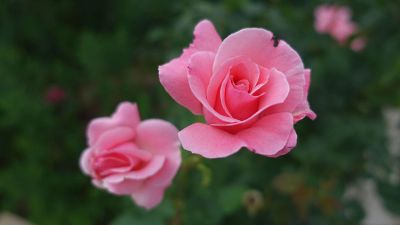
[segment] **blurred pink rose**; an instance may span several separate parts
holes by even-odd
[[[55,85],[50,87],[46,90],[45,100],[49,103],[55,104],[63,101],[66,97],[65,91],[60,87]]]
[[[338,6],[334,5],[320,5],[315,11],[315,28],[318,32],[323,33],[327,33],[334,37],[338,42],[342,44],[351,36],[357,32],[358,28],[356,24],[351,20],[351,10],[347,7]]]
[[[364,49],[365,45],[366,45],[367,41],[366,39],[362,37],[359,37],[357,38],[352,41],[350,46],[353,51],[358,52]]]
[[[141,122],[136,104],[125,102],[119,105],[115,113],[109,118],[99,118],[95,119],[89,124],[87,132],[88,142],[88,147],[83,153],[80,160],[80,166],[84,173],[92,177],[94,185],[117,195],[130,195],[139,206],[149,209],[154,207],[161,202],[165,190],[171,183],[181,163],[181,158],[177,130],[173,125],[163,120],[153,119],[146,120]]]
[[[166,91],[179,103],[194,113],[204,115],[207,124],[195,123],[184,129],[178,134],[184,148],[192,152],[208,158],[225,157],[235,153],[242,147],[246,147],[258,154],[275,157],[288,153],[296,144],[297,136],[293,127],[296,122],[307,116],[313,119],[317,116],[311,110],[307,100],[307,96],[310,79],[310,70],[304,68],[303,63],[299,55],[284,40],[277,43],[273,39],[273,34],[265,29],[257,28],[246,28],[232,34],[222,41],[211,22],[203,19],[194,29],[194,42],[188,48],[184,50],[181,56],[159,67],[159,78]],[[279,45],[274,48],[274,43]]]

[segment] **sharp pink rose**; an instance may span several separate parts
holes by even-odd
[[[193,43],[183,51],[181,56],[159,67],[159,78],[166,91],[179,103],[194,113],[204,115],[207,124],[196,123],[189,126],[179,132],[180,141],[185,149],[208,158],[226,157],[245,147],[258,154],[270,157],[276,157],[287,153],[296,146],[297,135],[293,127],[295,123],[307,116],[313,120],[316,116],[310,108],[307,100],[307,96],[310,80],[310,70],[304,68],[301,58],[284,40],[279,41],[278,46],[274,46],[273,34],[267,30],[259,28],[246,28],[230,35],[222,41],[211,22],[207,20],[203,20],[195,27]]]
[[[98,187],[117,195],[130,195],[139,206],[149,209],[158,205],[162,200],[165,189],[170,185],[172,180],[177,172],[181,162],[181,158],[177,130],[173,125],[165,121],[157,119],[152,119],[140,121],[139,113],[136,105],[128,102],[123,102],[118,107],[116,111],[111,117],[99,118],[90,122],[87,132],[88,142],[88,147],[83,153],[80,160],[80,165],[83,172],[92,177],[93,184]]]

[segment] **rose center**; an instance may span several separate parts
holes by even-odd
[[[250,90],[250,84],[248,80],[244,79],[236,80],[231,77],[231,80],[234,88],[241,91],[249,92]]]
[[[100,177],[105,177],[113,174],[116,172],[128,171],[140,166],[140,160],[134,159],[129,159],[126,157],[122,155],[118,154],[109,154],[111,155],[107,155],[100,157],[96,158],[93,163],[93,167],[96,174]]]

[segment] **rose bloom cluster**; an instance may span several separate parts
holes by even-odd
[[[317,32],[330,34],[334,38],[341,44],[343,44],[352,36],[356,35],[359,29],[357,24],[351,20],[352,13],[350,9],[345,6],[331,5],[319,5],[315,10],[315,23],[314,25]],[[355,51],[361,51],[365,46],[367,40],[363,37],[357,37],[350,43],[350,47]]]
[[[256,154],[268,157],[277,157],[289,153],[296,145],[298,136],[293,126],[305,117],[315,119],[316,115],[310,108],[307,98],[310,81],[311,70],[304,67],[301,57],[289,44],[282,40],[277,40],[270,31],[260,28],[245,28],[234,33],[222,40],[212,23],[204,19],[194,28],[194,41],[177,57],[159,67],[159,78],[162,85],[173,99],[196,115],[203,115],[206,123],[193,123],[179,132],[171,123],[158,119],[140,120],[137,105],[127,102],[121,103],[111,117],[98,118],[90,122],[87,130],[88,146],[81,156],[81,167],[85,174],[91,177],[94,185],[117,195],[130,195],[139,206],[149,209],[159,204],[166,189],[171,183],[179,168],[181,161],[179,145],[191,152],[207,158],[218,158],[230,156],[244,147]]]

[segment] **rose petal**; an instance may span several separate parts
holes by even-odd
[[[166,160],[166,157],[161,155],[155,155],[157,156],[153,156],[152,160],[149,161],[144,167],[137,170],[132,171],[123,175],[125,177],[123,178],[129,179],[140,180],[151,177],[152,176],[158,172],[163,166]]]
[[[256,112],[257,112],[258,106],[259,100],[258,102],[259,97],[257,97],[250,95],[247,91],[243,91],[236,89],[233,85],[231,81],[228,81],[227,83],[225,95],[226,104],[229,111],[233,117],[240,120],[244,120],[252,115]]]
[[[140,116],[136,105],[128,102],[121,102],[111,117],[105,117],[92,120],[89,125],[87,131],[88,142],[89,146],[93,146],[100,136],[105,132],[119,126],[125,126],[134,129],[136,128],[140,121]]]
[[[136,204],[147,209],[149,209],[153,208],[159,204],[163,198],[165,188],[142,188],[134,191],[131,196],[133,200],[134,200]]]
[[[233,135],[229,133],[224,131],[205,124],[200,123],[196,123],[187,127],[179,132],[179,138],[181,141],[183,147],[193,153],[202,155],[203,157],[210,158],[216,158],[225,157],[235,153],[244,145],[243,141],[237,138]]]
[[[275,157],[273,158],[279,157],[288,153],[297,145],[297,134],[295,130],[293,129],[289,137],[288,141],[286,145],[282,150],[278,152],[274,155],[268,156],[271,157]]]
[[[194,114],[201,114],[201,106],[197,99],[195,98],[190,89],[187,78],[187,67],[188,61],[191,55],[199,51],[210,51],[215,52],[221,42],[221,40],[212,23],[207,20],[203,20],[194,28],[194,40],[187,50],[186,48],[179,58],[174,59],[167,63],[159,67],[159,78],[162,85],[175,101],[187,108]]]
[[[130,171],[130,172],[111,175],[104,178],[103,179],[104,182],[111,183],[118,183],[122,182],[127,179],[136,180],[142,180],[150,177],[157,173],[163,166],[165,162],[165,156],[156,155],[143,167],[136,170]]]
[[[251,90],[250,94],[255,96],[259,96],[265,94],[266,90],[267,92],[267,88],[266,86],[269,80],[269,75],[270,77],[271,70],[263,67],[260,67],[260,79],[258,79],[257,85]]]
[[[249,92],[256,86],[259,79],[260,73],[258,65],[254,63],[247,58],[248,59],[244,61],[232,66],[230,69],[229,74],[234,80],[235,81],[244,80],[248,81],[249,85]]]
[[[85,149],[81,155],[80,160],[80,167],[83,172],[87,175],[89,175],[91,174],[90,159],[92,153],[91,149]]]
[[[110,176],[114,174],[119,174],[124,173],[129,171],[137,164],[139,160],[135,159],[131,159],[129,156],[115,152],[111,151],[108,151],[103,154],[97,155],[93,161],[93,165],[94,173],[95,171],[97,177],[101,177],[102,178]]]
[[[268,69],[275,68],[284,74],[288,77],[303,74],[304,67],[300,57],[285,41],[280,40],[277,48],[273,46],[274,41],[272,40],[273,34],[265,29],[257,28],[246,28],[232,34],[223,40],[216,54],[213,69],[214,72],[228,60],[234,57],[241,56],[247,56],[254,62]]]
[[[226,102],[226,88],[228,84],[229,81],[230,83],[230,77],[228,76],[226,76],[221,85],[219,89],[220,90],[219,97],[220,98],[216,99],[216,102],[214,107],[216,111],[225,116],[232,117],[233,117],[228,108]],[[208,116],[206,113],[205,118],[206,116],[206,121],[210,122],[209,114]],[[210,123],[215,123],[216,121],[212,122]],[[222,120],[221,122],[223,122]]]
[[[261,97],[260,101],[259,108],[262,111],[266,109],[271,106],[281,103],[283,103],[286,99],[289,93],[290,87],[286,78],[284,74],[283,74],[274,68],[270,70],[268,83],[266,84],[264,88],[265,90],[265,94]]]
[[[153,176],[146,180],[146,185],[147,185],[151,187],[166,187],[170,185],[172,180],[175,176],[180,166],[181,162],[181,155],[180,151],[175,151],[167,157],[165,162],[162,168]]]
[[[100,189],[105,189],[105,188],[102,183],[101,180],[92,179],[92,184],[96,187]]]
[[[221,43],[221,39],[214,26],[213,23],[208,20],[201,20],[196,26],[194,30],[194,40],[190,47],[195,48],[198,50],[203,51],[209,51],[216,52]]]
[[[137,128],[136,133],[137,131],[136,142],[137,146],[142,149],[146,150],[154,154],[168,155],[172,152],[173,153],[179,150],[178,130],[169,122],[157,119],[150,119],[142,122]]]
[[[209,70],[214,72],[211,78],[208,86],[206,86],[207,92],[206,91],[207,98],[209,105],[214,106],[216,104],[219,92],[221,85],[228,75],[229,76],[230,69],[235,65],[242,63],[255,64],[247,57],[239,55],[229,59],[216,69],[212,69],[213,64],[212,66],[211,64]],[[215,65],[215,61],[214,59],[214,63]]]
[[[310,81],[310,77],[311,71],[310,69],[306,69],[305,72],[305,80],[306,84],[304,86],[303,91],[304,95],[304,99],[301,104],[299,104],[296,108],[293,113],[295,122],[302,120],[306,116],[313,120],[317,117],[315,113],[311,110],[308,101],[308,96]]]
[[[265,87],[269,80],[270,72],[270,70],[263,67],[259,67],[260,75],[259,74],[259,79],[257,84],[252,90],[250,94],[257,96],[261,95],[267,91]]]
[[[204,85],[206,87],[208,87],[212,73],[212,67],[214,60],[215,55],[213,52],[209,52],[201,51],[203,52],[198,52],[192,55],[189,60],[188,67],[189,72],[189,76],[197,76],[201,81]]]
[[[285,147],[288,141],[290,135],[293,129],[293,116],[289,113],[280,113],[276,114],[270,115],[264,117],[260,119],[254,124],[251,127],[240,132],[236,135],[240,138],[245,142],[247,147],[255,152],[255,153],[267,156],[272,156],[276,154]]]
[[[201,114],[201,105],[191,92],[187,79],[187,75],[186,62],[180,59],[174,59],[168,63],[163,65],[159,67],[159,78],[161,83],[165,89],[174,100],[191,111],[194,114]]]
[[[143,184],[143,181],[141,180],[135,180],[127,179],[117,183],[113,182],[104,182],[103,185],[108,191],[114,194],[119,195],[130,195],[132,192],[141,188]]]
[[[270,114],[282,112],[294,112],[297,106],[303,102],[304,97],[305,77],[305,71],[300,75],[292,76],[287,78],[287,82],[289,83],[290,89],[289,93],[284,102],[283,103],[272,106],[268,109],[268,113]]]
[[[210,54],[205,52],[199,52],[192,56],[189,64],[190,72],[188,77],[189,79],[189,84],[191,89],[193,93],[196,97],[201,103],[203,105],[204,109],[212,113],[216,117],[221,120],[228,122],[234,122],[239,120],[232,118],[220,114],[212,107],[208,101],[207,96],[206,90],[207,90],[206,82],[209,76],[212,72],[211,69],[212,65],[212,61],[210,59]]]
[[[257,100],[259,96],[253,96],[249,94],[256,86],[259,80],[260,76],[260,71],[257,65],[252,62],[247,58],[242,58],[245,59],[237,64],[231,65],[228,74],[226,74],[224,79],[220,85],[219,90],[219,98],[216,99],[215,110],[220,113],[236,119],[242,120],[248,117],[256,111],[258,104]],[[215,88],[219,87],[215,84]],[[209,118],[206,119],[209,121]]]
[[[166,160],[162,168],[153,176],[146,181],[146,185],[153,186],[168,186],[175,175],[180,165],[181,161],[181,157],[179,149],[179,143],[177,129],[171,124],[167,122],[160,120],[153,119],[151,120],[147,120],[138,126],[137,133],[137,137],[136,141],[138,145],[145,149],[154,153],[164,155],[166,156]]]
[[[132,142],[128,142],[117,146],[112,149],[113,152],[116,152],[121,153],[130,157],[130,158],[137,159],[141,161],[147,162],[147,161],[151,160],[151,159],[153,155],[152,153],[146,150],[140,149],[137,145]]]
[[[128,127],[120,126],[122,127],[117,127],[113,129],[107,131],[102,134],[98,139],[93,147],[96,151],[98,151],[107,150],[120,144],[129,141],[129,140],[133,140],[135,134],[134,130]]]

